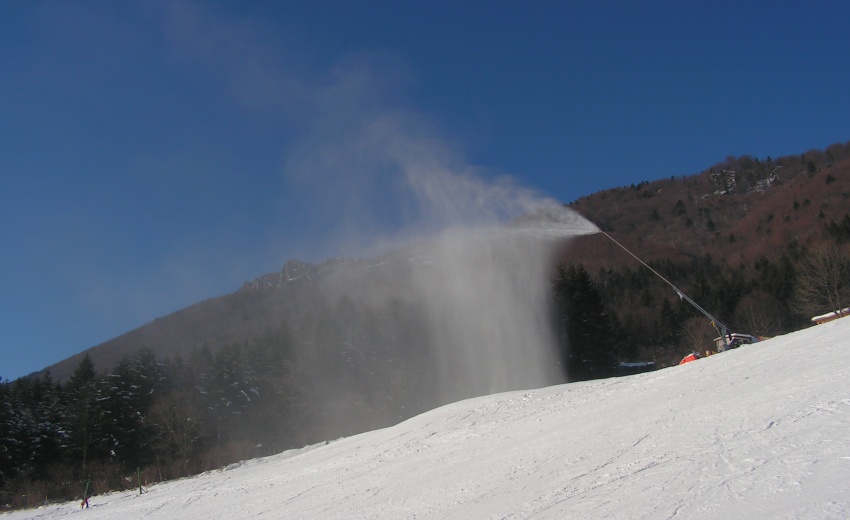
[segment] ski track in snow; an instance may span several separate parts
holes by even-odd
[[[605,518],[654,519],[700,518],[735,519],[821,519],[850,517],[850,319],[843,319],[688,364],[641,375],[487,396],[448,405],[389,428],[242,463],[191,478],[154,485],[143,496],[121,493],[91,497],[92,508],[80,511],[78,502],[2,514],[1,519],[126,518],[177,518],[191,520],[226,518],[421,519],[464,518],[506,519]]]

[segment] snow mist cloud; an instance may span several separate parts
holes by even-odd
[[[407,93],[416,88],[416,75],[404,58],[391,52],[349,52],[330,66],[309,72],[295,66],[284,45],[273,49],[257,36],[265,31],[219,20],[191,5],[178,4],[170,13],[168,26],[176,46],[194,61],[207,64],[214,76],[223,78],[236,99],[247,108],[277,112],[287,120],[295,139],[283,143],[283,183],[287,205],[297,196],[297,208],[285,225],[299,227],[308,240],[282,254],[318,261],[328,257],[370,257],[401,248],[409,255],[411,279],[400,282],[397,291],[412,291],[427,313],[429,342],[440,374],[434,385],[441,401],[509,389],[547,385],[559,380],[547,305],[552,247],[567,236],[597,232],[595,226],[551,199],[516,184],[513,180],[470,165],[435,121],[408,106]],[[375,294],[345,295],[359,301],[375,301]],[[253,78],[249,83],[237,78]]]
[[[549,291],[553,246],[569,236],[597,232],[595,226],[557,202],[516,184],[512,179],[467,165],[459,153],[440,137],[435,124],[416,113],[375,103],[389,85],[405,81],[378,81],[373,90],[369,78],[386,78],[367,57],[361,56],[338,70],[326,100],[307,138],[300,143],[287,167],[300,191],[309,194],[330,222],[339,223],[331,232],[334,244],[347,254],[373,254],[402,246],[410,261],[412,279],[398,285],[414,292],[413,299],[423,302],[429,326],[429,341],[438,375],[433,384],[436,401],[445,401],[511,389],[537,387],[562,381],[554,346],[549,305]],[[350,295],[355,298],[373,300],[373,295]]]

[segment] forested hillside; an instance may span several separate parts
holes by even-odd
[[[795,156],[761,160],[750,157],[730,158],[696,175],[648,182],[607,190],[581,198],[569,205],[608,233],[734,331],[761,336],[781,334],[809,325],[811,316],[850,306],[847,291],[847,243],[850,238],[850,142]],[[598,345],[601,337],[613,339],[615,359],[656,361],[660,366],[676,363],[686,352],[711,349],[716,332],[695,308],[678,297],[673,289],[602,234],[580,237],[560,257],[561,262],[589,275],[596,297],[602,300],[602,320],[608,328],[587,342]],[[816,289],[802,295],[804,286]],[[599,317],[589,315],[588,320],[599,322]]]
[[[423,379],[431,370],[426,356],[417,357],[417,332],[403,329],[416,326],[417,319],[404,304],[378,312],[352,302],[341,302],[336,308],[309,315],[297,332],[283,328],[240,344],[232,344],[213,352],[207,347],[193,349],[187,357],[157,358],[151,349],[142,349],[106,373],[100,372],[86,354],[65,383],[57,383],[47,374],[0,384],[0,491],[3,505],[34,506],[48,500],[79,498],[87,486],[93,494],[138,486],[137,478],[150,483],[194,474],[234,462],[389,425],[439,405]]]
[[[475,394],[460,381],[434,392],[436,370],[461,360],[437,356],[426,304],[408,285],[410,269],[430,269],[428,262],[408,251],[397,251],[374,260],[332,260],[316,266],[291,260],[281,271],[247,282],[241,290],[166,316],[31,377],[0,384],[0,504],[31,507],[47,500],[77,498],[88,488],[97,493],[188,475],[237,461],[392,424],[447,402]],[[850,147],[850,143],[779,159],[731,158],[699,174],[647,182],[593,194],[568,204],[617,240],[736,332],[770,336],[807,326],[812,315],[846,307],[850,301]],[[653,361],[659,367],[676,363],[686,352],[710,350],[715,332],[706,319],[661,280],[601,233],[569,240],[552,264],[550,297],[553,311],[540,322],[556,336],[562,381],[617,376],[620,362]]]

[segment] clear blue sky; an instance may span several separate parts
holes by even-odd
[[[334,255],[360,254],[357,248],[402,227],[410,217],[392,184],[400,155],[476,168],[484,179],[509,174],[520,184],[564,202],[610,187],[698,172],[732,155],[781,156],[850,140],[850,1],[685,2],[315,1],[212,2],[8,1],[0,5],[0,376],[12,380],[197,301],[237,290],[243,281],[279,269],[290,257],[318,261]]]

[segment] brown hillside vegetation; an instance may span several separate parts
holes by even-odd
[[[826,152],[812,151],[800,156],[761,161],[748,157],[732,158],[694,176],[672,178],[602,191],[579,199],[569,205],[647,262],[664,259],[677,262],[707,255],[733,266],[750,265],[759,257],[773,258],[791,243],[806,247],[822,241],[826,235],[825,226],[834,221],[839,223],[850,211],[850,143],[829,146]],[[580,237],[563,255],[564,262],[581,262],[591,270],[616,266],[634,261],[602,235]]]

